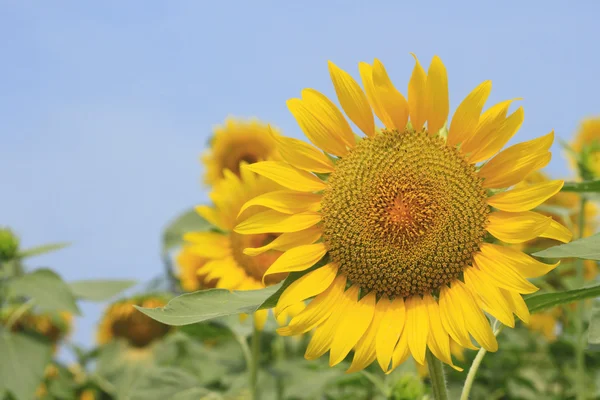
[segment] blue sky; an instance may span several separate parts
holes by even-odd
[[[52,241],[74,241],[72,248],[32,260],[31,266],[52,266],[67,280],[91,278],[135,278],[144,282],[162,271],[159,255],[160,235],[165,223],[179,212],[208,198],[200,183],[201,169],[198,160],[213,127],[229,115],[260,118],[277,126],[290,135],[299,137],[300,131],[284,103],[288,98],[298,96],[302,88],[312,87],[332,96],[326,60],[331,60],[358,77],[357,62],[381,58],[397,86],[404,91],[413,66],[410,51],[417,54],[426,68],[435,53],[445,61],[449,76],[451,111],[481,80],[492,79],[494,87],[489,103],[522,96],[526,119],[516,140],[530,139],[555,129],[558,137],[569,139],[582,117],[600,114],[600,91],[598,46],[600,3],[594,1],[498,2],[448,2],[444,3],[384,1],[233,1],[211,2],[104,1],[100,2],[62,1],[49,2],[0,0],[0,213],[0,224],[12,226],[21,236],[25,247]],[[85,304],[85,317],[78,320],[73,340],[89,346],[93,341],[94,325],[104,305]],[[557,145],[548,171],[555,176],[568,176],[567,165]]]

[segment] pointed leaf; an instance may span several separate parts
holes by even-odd
[[[36,306],[43,311],[67,311],[75,314],[79,314],[79,310],[76,303],[75,298],[68,284],[62,280],[60,276],[50,269],[39,269],[32,272],[14,279],[8,286],[9,295],[13,297],[26,297],[34,300]]]
[[[135,285],[137,281],[129,280],[83,280],[69,283],[72,293],[79,299],[97,302],[106,301],[116,296],[125,290]]]
[[[565,182],[561,190],[563,192],[576,192],[580,193],[591,192],[600,192],[600,180],[593,180],[595,181],[573,182]]]
[[[566,304],[594,297],[600,296],[600,285],[596,285],[579,289],[549,293],[527,296],[525,301],[531,313],[536,313],[562,304]]]
[[[534,256],[546,258],[577,258],[593,260],[600,260],[600,233],[595,234],[595,235],[577,240],[569,243],[551,247],[533,254]]]
[[[38,246],[23,250],[18,253],[17,257],[21,259],[26,258],[37,256],[56,251],[67,247],[72,244],[68,242],[61,242],[59,243],[55,243]]]

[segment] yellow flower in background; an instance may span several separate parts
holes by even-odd
[[[562,317],[562,309],[557,307],[550,311],[539,313],[532,315],[528,328],[532,331],[539,332],[548,342],[552,342],[557,339],[558,329],[558,321],[560,317]]]
[[[497,104],[482,113],[483,106],[490,92],[491,82],[482,82],[458,107],[446,133],[444,128],[449,113],[447,72],[441,60],[434,56],[427,74],[417,60],[408,87],[408,101],[392,84],[382,63],[360,63],[360,73],[366,93],[350,75],[330,62],[329,69],[337,96],[346,115],[367,137],[357,139],[348,121],[330,99],[313,89],[302,90],[302,99],[290,99],[287,105],[310,141],[317,147],[295,139],[275,136],[283,162],[265,161],[242,167],[274,181],[287,188],[252,200],[244,205],[261,211],[240,220],[234,232],[253,235],[274,233],[300,238],[317,230],[322,241],[296,239],[266,272],[267,276],[317,267],[294,282],[282,294],[274,312],[279,313],[311,297],[309,305],[278,332],[289,337],[316,329],[304,357],[312,360],[330,351],[329,365],[339,364],[354,348],[354,357],[349,371],[359,371],[376,360],[384,371],[390,371],[412,355],[417,362],[424,365],[427,347],[439,359],[454,367],[450,349],[451,339],[465,348],[476,349],[470,337],[490,352],[497,350],[497,342],[484,310],[508,326],[514,326],[514,314],[527,323],[530,315],[521,295],[539,290],[526,279],[543,275],[559,264],[544,264],[515,249],[483,241],[488,234],[506,243],[519,243],[541,236],[569,242],[572,233],[554,220],[531,210],[562,189],[562,180],[505,191],[548,163],[554,133],[501,150],[523,122],[523,108],[508,115],[511,99]],[[376,129],[373,111],[386,128]]]
[[[176,258],[176,263],[179,270],[179,277],[182,289],[187,292],[196,291],[202,289],[207,289],[216,287],[216,280],[206,280],[206,274],[198,273],[198,272],[206,263],[209,259],[198,255],[195,253],[190,245],[185,245],[180,251]]]
[[[257,213],[250,207],[251,203],[243,205],[253,198],[260,199],[273,193],[284,193],[283,187],[272,181],[243,169],[239,177],[229,170],[225,170],[223,179],[216,184],[209,195],[215,206],[200,206],[196,208],[199,214],[223,232],[191,232],[183,236],[187,244],[184,250],[189,256],[207,260],[202,267],[196,270],[197,275],[205,278],[201,285],[208,283],[216,287],[234,290],[255,290],[282,281],[288,274],[275,274],[265,279],[264,273],[283,252],[291,246],[295,246],[295,241],[300,240],[304,243],[312,243],[319,238],[318,230],[308,231],[302,237],[265,233],[253,235],[242,235],[233,231],[238,219],[250,217]],[[268,309],[255,312],[256,326],[262,330],[268,314]],[[292,314],[303,306],[297,305],[287,313]],[[278,320],[285,323],[285,316]]]
[[[105,344],[117,339],[124,339],[133,348],[143,349],[147,347],[157,340],[168,334],[173,328],[152,319],[134,308],[134,305],[147,308],[164,307],[168,301],[167,297],[157,294],[147,294],[143,295],[117,301],[111,305],[106,309],[100,322],[97,334],[97,340],[99,344]]]
[[[71,313],[65,312],[42,312],[44,313],[28,310],[22,313],[20,305],[12,305],[2,310],[0,317],[0,324],[4,325],[11,321],[11,332],[17,332],[32,333],[42,336],[48,340],[55,350],[60,342],[62,340],[72,332],[73,322],[73,317]]]
[[[228,170],[239,176],[241,162],[252,163],[259,161],[279,159],[276,149],[275,142],[270,136],[267,125],[257,120],[242,121],[230,117],[225,120],[225,125],[214,128],[214,132],[209,151],[201,158],[206,168],[205,183],[212,185],[224,177],[224,171]]]
[[[581,124],[580,128],[573,141],[571,147],[576,153],[583,156],[583,162],[585,166],[595,178],[600,178],[600,118],[590,118],[584,120]]]

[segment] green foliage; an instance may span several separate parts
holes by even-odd
[[[67,247],[72,244],[68,242],[61,242],[59,243],[46,244],[23,250],[18,253],[18,258],[23,259],[38,256],[60,250]]]
[[[185,211],[168,224],[163,233],[163,252],[167,252],[170,250],[183,244],[183,234],[190,232],[198,232],[210,230],[214,228],[205,220],[192,208],[192,209]]]
[[[568,243],[557,246],[551,247],[545,250],[540,251],[533,254],[535,256],[547,258],[577,258],[595,260],[600,260],[600,233]]]
[[[113,298],[136,284],[136,282],[131,280],[83,280],[69,283],[70,288],[74,296],[79,299],[84,300],[98,302],[105,301]]]
[[[79,314],[79,310],[75,301],[75,297],[68,284],[63,281],[58,274],[49,269],[40,269],[21,276],[14,279],[10,284],[8,292],[10,297],[16,298],[20,297],[32,299],[36,307],[45,311],[67,311],[75,314]]]
[[[525,298],[525,301],[531,313],[537,313],[554,307],[559,305],[572,303],[578,301],[590,298],[594,298],[600,295],[600,285],[578,289],[559,292],[538,294],[539,295],[532,295]]]
[[[10,393],[17,400],[29,400],[34,398],[34,394],[38,385],[42,382],[44,375],[44,371],[51,359],[52,350],[48,344],[41,342],[22,334],[14,334],[0,329],[0,395]]]
[[[566,182],[561,190],[561,191],[566,192],[587,193],[589,192],[596,193],[600,192],[600,180],[593,180],[595,181],[571,182]]]
[[[19,245],[19,239],[10,229],[6,228],[0,228],[0,262],[8,261],[16,257]]]
[[[163,308],[152,308],[135,307],[141,312],[158,321],[168,325],[178,326],[196,323],[220,317],[243,313],[254,313],[272,295],[277,292],[281,284],[277,284],[260,290],[242,291],[231,291],[223,289],[210,289],[181,295],[173,299]]]

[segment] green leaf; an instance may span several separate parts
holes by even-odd
[[[552,247],[533,254],[535,256],[547,258],[577,258],[595,260],[600,260],[600,232],[592,236],[576,240],[570,243]]]
[[[534,295],[526,297],[525,301],[531,313],[536,313],[562,304],[566,304],[585,299],[600,296],[600,285],[596,285],[579,289]]]
[[[588,333],[588,343],[592,345],[600,345],[600,304],[595,304],[591,312],[589,328]]]
[[[213,228],[211,224],[201,217],[193,208],[176,217],[165,229],[163,235],[163,251],[166,252],[173,248],[180,246],[183,242],[183,235],[188,232],[196,232],[207,231]]]
[[[190,399],[197,399],[211,392],[206,389],[200,387],[198,380],[195,376],[181,369],[173,367],[156,367],[146,373],[137,381],[128,398],[132,400],[153,400],[176,399],[185,400]]]
[[[224,289],[209,289],[181,295],[173,299],[163,308],[146,308],[134,306],[140,311],[152,318],[165,324],[177,326],[186,325],[204,321],[219,317],[243,313],[253,313],[274,293],[280,288],[281,284],[277,284],[260,290],[240,291],[231,291]]]
[[[43,311],[67,311],[75,314],[79,314],[79,310],[76,303],[75,298],[68,284],[63,281],[59,275],[49,269],[40,269],[14,279],[9,285],[9,295],[13,297],[23,297],[32,298],[39,309]]]
[[[51,346],[40,342],[27,336],[19,334],[13,334],[0,329],[0,398],[4,398],[3,394],[7,392],[11,393],[15,400],[29,400],[35,398],[34,394],[38,385],[42,382],[44,375],[44,370],[51,360],[52,352]]]
[[[91,301],[103,301],[108,300],[116,296],[125,290],[135,285],[137,281],[129,280],[83,280],[81,281],[71,282],[69,285],[74,296],[80,299]]]
[[[23,250],[18,253],[17,257],[22,259],[41,255],[59,250],[67,247],[72,244],[68,242],[61,242],[59,243],[55,243],[38,246],[29,249]]]
[[[600,180],[593,180],[595,181],[573,182],[565,182],[563,187],[560,191],[567,192],[576,192],[580,193],[591,192],[600,192]]]

